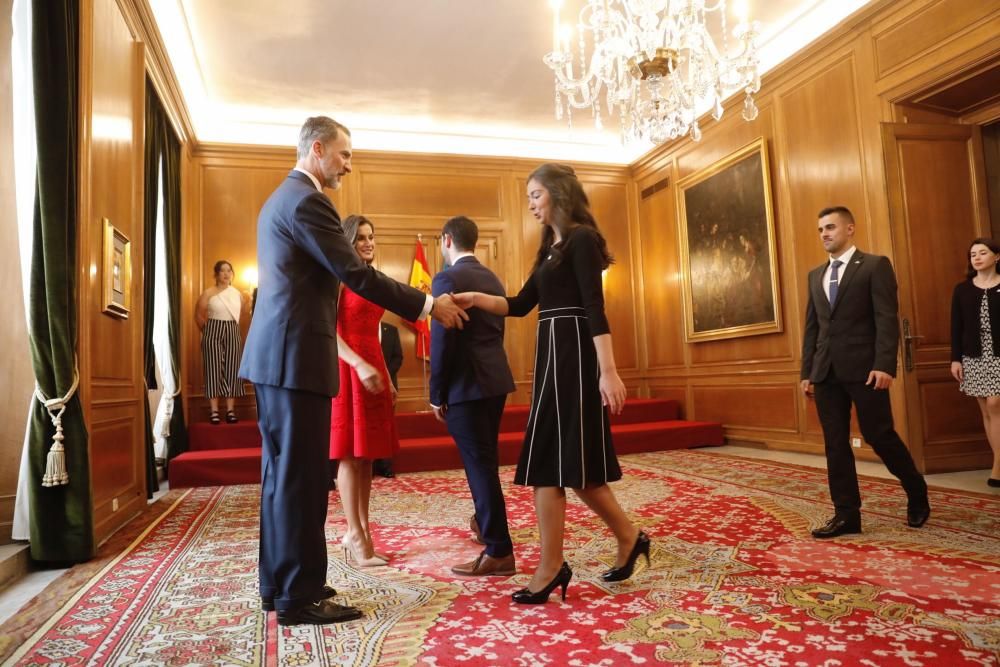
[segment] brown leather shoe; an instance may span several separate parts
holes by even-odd
[[[510,576],[516,573],[515,560],[513,554],[504,557],[496,558],[489,556],[484,550],[476,559],[470,562],[451,567],[453,573],[465,576]]]
[[[481,545],[485,545],[480,529],[477,522],[475,514],[473,514],[470,519],[469,526],[473,534],[473,541]]]

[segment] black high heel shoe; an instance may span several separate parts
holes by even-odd
[[[561,586],[561,599],[565,602],[566,592],[573,573],[568,564],[564,561],[560,569],[555,576],[546,587],[537,592],[533,592],[526,588],[520,589],[512,594],[512,599],[515,603],[526,604],[541,604],[547,602],[551,593],[556,587]]]
[[[639,556],[644,555],[647,566],[649,566],[650,538],[641,530],[624,566],[613,568],[603,573],[600,577],[607,582],[616,582],[628,579],[633,573],[635,564]]]

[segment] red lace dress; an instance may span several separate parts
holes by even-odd
[[[391,387],[379,339],[379,325],[384,309],[366,300],[345,287],[342,292],[338,307],[337,330],[343,340],[362,358],[381,372],[385,389],[376,396],[365,389],[356,371],[343,361],[339,362],[339,394],[332,399],[330,450],[331,460],[352,457],[368,459],[391,458],[399,446],[392,403]]]

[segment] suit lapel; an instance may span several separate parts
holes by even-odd
[[[809,287],[812,293],[812,297],[814,305],[818,312],[825,316],[829,316],[831,310],[830,305],[822,284],[823,276],[828,265],[828,263],[818,267],[811,272],[809,279]]]
[[[830,312],[835,311],[844,298],[845,290],[849,288],[852,278],[859,272],[863,265],[866,256],[859,250],[855,250],[849,263],[845,266],[842,274],[839,280],[837,300]]]

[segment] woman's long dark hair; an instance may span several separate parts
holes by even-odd
[[[976,276],[978,272],[973,268],[970,257],[971,249],[976,245],[983,245],[990,249],[994,254],[1000,254],[1000,244],[991,238],[981,237],[973,240],[970,245],[966,255],[968,261],[966,278],[970,280]],[[1000,274],[1000,266],[994,265],[994,271]]]
[[[589,201],[572,167],[556,163],[544,163],[530,174],[528,181],[534,180],[548,191],[554,225],[559,228],[561,236],[565,238],[569,231],[578,224],[592,228],[597,236],[602,257],[602,271],[615,261],[608,248],[605,240],[590,209]],[[538,268],[550,254],[555,241],[555,234],[551,225],[545,225],[542,232],[541,242],[536,258],[534,269]]]

